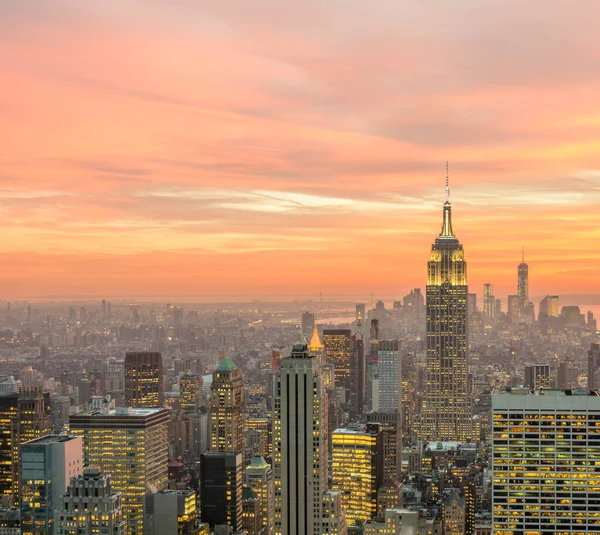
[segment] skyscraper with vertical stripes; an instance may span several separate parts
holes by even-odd
[[[427,376],[426,393],[422,414],[422,439],[433,441],[466,441],[471,438],[471,404],[468,385],[468,362],[467,265],[465,260],[463,247],[453,233],[448,183],[446,181],[446,201],[443,207],[443,221],[441,233],[432,246],[428,268],[428,278],[426,292],[426,336],[427,358],[426,370]]]

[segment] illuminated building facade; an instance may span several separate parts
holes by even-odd
[[[14,477],[13,467],[12,426],[17,414],[18,398],[18,393],[5,395],[0,397],[0,496],[11,495],[13,492],[13,475]]]
[[[306,345],[295,345],[289,357],[282,359],[280,368],[273,379],[273,466],[275,486],[275,535],[319,535],[325,531],[325,505],[337,514],[336,498],[331,496],[326,499],[327,482],[328,404],[318,359],[311,354]],[[338,520],[328,517],[327,522],[332,523]]]
[[[159,352],[127,352],[125,360],[125,402],[127,406],[135,408],[162,408],[164,404],[163,372],[162,357]]]
[[[523,257],[523,261],[519,264],[518,269],[517,294],[521,302],[523,307],[525,307],[529,301],[528,284],[528,264],[526,264]]]
[[[200,490],[202,519],[212,527],[223,524],[231,526],[234,531],[241,531],[243,522],[243,505],[242,500],[243,478],[243,459],[241,453],[223,452],[210,452],[201,456],[200,467]]]
[[[200,393],[203,383],[202,375],[186,374],[180,378],[180,406],[182,411],[186,414],[190,414],[196,411],[199,407]]]
[[[54,511],[61,506],[61,496],[66,491],[70,478],[81,474],[83,470],[82,447],[82,440],[78,437],[62,435],[47,435],[21,444],[20,449],[21,460],[20,479],[21,498],[20,502],[21,518],[21,535],[51,535],[55,533],[54,520]]]
[[[382,436],[377,425],[372,425],[365,429],[336,429],[332,435],[332,489],[340,491],[342,506],[346,513],[346,519],[349,526],[360,526],[377,513],[377,491],[383,480],[383,445]]]
[[[106,474],[111,474],[114,491],[121,492],[126,535],[143,535],[143,507],[145,494],[149,491],[156,492],[166,489],[168,480],[168,434],[169,414],[166,409],[144,409],[127,407],[104,411],[94,410],[70,416],[70,430],[73,435],[82,436],[84,461],[85,466],[97,466]]]
[[[261,524],[264,530],[264,535],[273,535],[274,531],[274,489],[273,472],[271,467],[263,458],[257,456],[252,461],[245,469],[244,474],[244,485],[252,489],[260,500],[260,504]]]
[[[523,310],[521,299],[518,295],[508,295],[508,318],[511,323],[515,324],[520,322],[522,318],[522,314]]]
[[[92,535],[96,534],[119,535],[124,535],[125,525],[123,517],[121,493],[112,490],[111,475],[103,475],[98,467],[87,467],[83,469],[83,474],[71,478],[70,483],[66,491],[59,499],[59,506],[55,512],[56,535]]]
[[[555,317],[559,317],[560,313],[559,308],[559,295],[548,295],[540,302],[539,309],[539,316]]]
[[[351,386],[351,374],[352,348],[352,334],[350,329],[327,329],[323,331],[323,340],[326,362],[333,365],[335,369],[335,387],[343,387],[346,391],[347,399]]]
[[[493,290],[493,285],[487,282],[484,286],[484,316],[488,318],[494,318],[496,310],[495,302],[495,298]]]
[[[426,290],[426,343],[427,349],[426,378],[426,392],[422,413],[422,438],[431,441],[459,441],[464,442],[471,437],[471,403],[468,386],[467,271],[463,248],[452,231],[451,209],[447,189],[447,199],[443,208],[443,223],[441,232],[432,247],[428,268],[428,278]]]
[[[244,385],[240,370],[231,358],[225,358],[213,374],[213,380],[211,385],[210,408],[210,451],[216,451],[238,453],[244,453],[244,419],[245,415],[244,392]]]
[[[391,479],[401,480],[402,451],[401,430],[401,424],[398,411],[375,411],[366,413],[367,425],[378,424],[382,434],[383,452],[383,481]]]
[[[51,434],[52,424],[50,413],[50,399],[48,393],[43,393],[40,387],[35,387],[19,393],[17,401],[17,415],[12,419],[11,432],[12,456],[12,493],[14,497],[15,504],[19,503],[20,497],[19,485],[20,449],[20,444]]]
[[[492,461],[493,475],[492,501],[493,531],[496,535],[509,535],[520,533],[533,535],[552,534],[569,534],[580,535],[599,532],[600,528],[600,477],[597,471],[600,460],[600,397],[598,392],[585,389],[537,391],[531,395],[529,389],[513,389],[509,391],[501,391],[492,397],[493,427]]]

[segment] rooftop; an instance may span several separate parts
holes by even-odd
[[[225,358],[220,364],[217,369],[217,371],[230,371],[238,368],[234,361],[230,358]]]
[[[62,443],[77,439],[81,437],[77,437],[68,435],[46,435],[41,437],[28,441],[22,444],[39,445],[54,443]]]

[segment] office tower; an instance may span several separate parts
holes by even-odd
[[[569,363],[566,359],[565,361],[560,363],[558,369],[556,385],[557,388],[562,389],[570,388],[571,385],[569,379]],[[589,387],[589,380],[588,382],[588,389]]]
[[[502,312],[502,304],[501,299],[497,298],[495,302],[495,317],[498,318],[501,316]]]
[[[243,475],[243,461],[241,453],[223,452],[210,452],[202,455],[200,463],[200,491],[202,520],[210,524],[212,528],[218,525],[230,525],[236,532],[242,529],[243,512],[242,499]]]
[[[522,262],[518,265],[518,270],[517,294],[520,299],[523,306],[525,306],[529,302],[528,283],[528,264],[525,263],[524,254],[524,249],[523,251]]]
[[[103,475],[98,467],[87,467],[83,469],[83,474],[71,477],[69,485],[64,494],[58,500],[59,507],[55,510],[54,519],[56,535],[91,535],[95,534],[118,535],[124,535],[125,524],[123,516],[121,493],[112,490],[111,474]]]
[[[225,358],[213,374],[213,380],[211,386],[210,409],[211,435],[210,451],[217,451],[237,453],[244,453],[244,419],[245,415],[244,392],[244,385],[240,370],[231,358]]]
[[[492,397],[493,428],[492,459],[493,476],[492,503],[494,534],[507,535],[514,533],[569,534],[596,533],[600,522],[600,485],[596,464],[600,459],[600,398],[597,392],[585,389],[567,390],[548,390],[531,394],[526,390],[514,388],[508,391],[500,391]]]
[[[190,414],[197,410],[199,405],[201,388],[204,383],[201,375],[185,374],[180,379],[179,386],[180,384],[180,407],[185,414]]]
[[[244,472],[244,485],[253,490],[260,500],[260,504],[261,524],[264,530],[264,535],[273,535],[274,531],[274,488],[273,473],[270,465],[263,458],[256,456],[246,468]]]
[[[135,408],[162,408],[164,404],[163,369],[161,353],[155,352],[127,352],[125,360],[125,399],[126,405]]]
[[[114,491],[121,492],[126,535],[143,535],[143,500],[147,491],[158,491],[166,489],[168,477],[168,432],[169,414],[166,409],[121,407],[116,409],[93,410],[70,416],[70,432],[83,438],[84,465],[98,467],[106,474],[111,474]]]
[[[494,318],[496,309],[495,304],[495,297],[493,291],[493,285],[487,282],[484,286],[484,316],[488,318]]]
[[[451,489],[445,498],[442,503],[442,523],[444,530],[444,535],[465,535],[465,500],[458,489]]]
[[[366,319],[366,307],[365,303],[357,303],[356,306],[356,310],[355,321],[358,322],[364,322]]]
[[[52,426],[50,415],[50,401],[48,393],[44,394],[40,388],[34,388],[31,390],[23,391],[18,394],[17,407],[17,413],[11,422],[12,464],[12,493],[14,497],[15,504],[19,503],[20,496],[19,483],[20,449],[20,444],[36,439],[49,434]]]
[[[551,367],[547,364],[526,364],[524,371],[524,386],[530,389],[534,389],[535,390],[543,388],[549,388],[552,386],[551,381]]]
[[[511,323],[516,324],[521,321],[522,313],[522,303],[520,297],[517,295],[508,295],[508,318]]]
[[[402,440],[401,442],[401,425],[397,411],[381,412],[374,411],[366,414],[367,425],[371,425],[378,424],[382,434],[384,467],[383,480],[394,479],[401,481]]]
[[[436,441],[457,441],[464,442],[471,437],[471,404],[468,385],[467,287],[467,266],[465,261],[463,248],[453,233],[448,185],[446,185],[446,201],[443,208],[443,221],[441,233],[433,244],[428,265],[428,282],[426,290],[426,322],[427,358],[426,369],[427,377],[426,392],[422,413],[422,436],[425,440]]]
[[[347,400],[348,398],[351,385],[351,371],[352,351],[351,330],[347,329],[330,329],[323,331],[323,340],[326,362],[332,364],[335,368],[335,387],[340,387],[345,389]]]
[[[461,484],[461,494],[464,499],[465,511],[465,528],[464,535],[475,535],[475,514],[477,498],[477,492],[474,480],[470,477],[464,478]]]
[[[327,432],[328,428],[327,399],[320,370],[319,361],[310,354],[306,345],[295,345],[289,357],[282,359],[280,369],[273,379],[273,463],[275,483],[275,535],[317,535],[323,533],[324,527],[322,521],[325,517],[325,508],[333,514],[337,514],[336,498],[325,494],[327,487]],[[338,521],[343,523],[341,519],[328,518],[328,522]]]
[[[377,513],[377,490],[383,482],[383,436],[377,424],[360,429],[336,429],[332,435],[332,489],[340,491],[342,506],[346,513],[346,519],[349,526],[360,526]]]
[[[18,393],[0,396],[0,496],[9,495],[13,493],[13,479],[14,475],[13,468],[13,454],[12,429],[13,421],[16,417],[18,410]]]
[[[315,528],[314,533],[321,533],[325,535],[348,535],[348,527],[346,519],[345,512],[342,507],[341,496],[339,491],[330,490],[324,493],[322,501],[322,520]]]
[[[144,535],[196,535],[199,531],[200,517],[197,502],[196,492],[192,490],[170,490],[146,494],[144,502]]]
[[[82,446],[82,438],[63,435],[48,435],[22,443],[20,447],[21,464],[20,475],[20,481],[21,499],[20,503],[21,515],[21,535],[51,535],[55,534],[54,521],[54,511],[61,506],[61,495],[66,491],[70,478],[81,474],[83,469]]]
[[[388,479],[380,486],[377,492],[377,516],[384,516],[386,509],[397,509],[403,507],[404,502],[403,493],[403,484],[398,482],[396,479]]]
[[[315,314],[307,311],[303,312],[301,320],[302,326],[302,335],[305,340],[308,340],[312,334],[315,327]]]
[[[597,371],[600,369],[600,343],[591,343],[590,351],[589,349],[588,354],[588,389],[597,389],[600,385],[600,372]]]
[[[539,316],[555,317],[559,317],[559,295],[548,295],[540,302],[539,309]]]
[[[365,374],[365,350],[363,337],[359,333],[351,336],[352,357],[350,373],[350,412],[351,416],[355,417],[363,413],[364,406]]]
[[[378,364],[379,384],[378,406],[377,410],[385,412],[390,411],[396,411],[401,412],[401,403],[402,397],[401,390],[402,380],[401,373],[402,369],[399,353],[401,342],[396,340],[380,340],[378,347]]]

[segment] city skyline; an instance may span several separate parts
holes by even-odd
[[[4,89],[0,198],[5,223],[0,245],[5,268],[0,278],[6,297],[97,294],[116,295],[283,294],[352,293],[393,295],[399,288],[424,287],[427,248],[438,227],[437,208],[443,196],[443,164],[449,159],[453,203],[460,220],[456,229],[469,252],[471,288],[493,282],[497,296],[514,293],[516,264],[524,245],[531,270],[531,295],[595,293],[600,256],[588,243],[597,237],[600,127],[595,101],[599,82],[595,59],[590,53],[596,38],[593,15],[600,7],[589,1],[587,18],[557,2],[544,3],[543,21],[535,3],[506,2],[490,7],[472,0],[431,9],[385,1],[373,2],[365,13],[358,2],[319,4],[262,0],[250,10],[237,0],[205,4],[200,11],[184,1],[172,10],[157,0],[143,7],[114,1],[97,4],[64,0],[43,6],[1,1],[0,31],[4,45],[0,60],[0,74]]]

